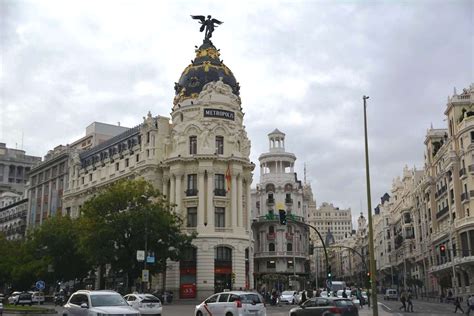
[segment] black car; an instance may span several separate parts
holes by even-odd
[[[330,297],[316,297],[306,301],[303,305],[290,309],[289,316],[310,316],[330,315],[355,316],[359,315],[357,307],[353,304],[352,300],[344,298]]]

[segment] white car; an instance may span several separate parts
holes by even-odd
[[[43,304],[45,300],[44,293],[42,292],[28,292],[32,294],[32,303],[35,304]]]
[[[131,294],[124,295],[124,298],[130,306],[139,311],[141,315],[148,315],[161,316],[162,312],[162,306],[161,302],[158,298],[153,295],[149,294],[140,294],[135,293]]]
[[[3,304],[1,300],[0,302],[0,315],[4,314],[3,313]]]
[[[197,316],[223,315],[244,316],[266,316],[266,308],[262,297],[258,293],[241,291],[231,291],[214,294],[200,304],[196,306],[194,315]]]
[[[8,298],[8,304],[12,305],[15,304],[18,300],[19,294],[21,294],[21,292],[16,291],[12,293]]]
[[[110,290],[94,291],[81,290],[72,294],[67,303],[64,305],[63,316],[110,316],[114,315],[129,316],[140,316],[140,313],[130,306],[128,304],[119,293]]]
[[[279,302],[282,303],[290,304],[294,304],[298,303],[298,295],[296,291],[283,291],[280,296],[279,298]]]
[[[343,290],[338,290],[337,293],[337,297],[339,298],[343,298]],[[345,290],[346,296],[346,298],[351,298],[351,290]]]

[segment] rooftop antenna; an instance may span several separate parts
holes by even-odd
[[[20,150],[21,149],[22,151],[24,148],[23,149],[24,145],[24,130],[22,130],[21,146]]]

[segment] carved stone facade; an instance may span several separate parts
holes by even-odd
[[[197,76],[194,80],[205,80],[188,83],[189,69],[184,71],[173,104],[171,118],[148,115],[143,118],[143,123],[77,156],[70,165],[69,187],[64,196],[64,207],[74,216],[78,216],[81,206],[97,189],[123,178],[143,178],[150,181],[175,205],[174,210],[184,221],[183,232],[197,231],[198,236],[193,242],[195,250],[192,258],[185,262],[168,262],[166,281],[157,276],[153,278],[152,289],[161,290],[164,284],[180,298],[204,298],[217,291],[253,287],[253,264],[250,259],[250,188],[254,165],[249,161],[250,141],[245,130],[240,97],[220,78],[215,81],[205,82],[207,68],[196,61],[193,70]],[[183,93],[185,83],[195,88],[193,94]],[[202,47],[195,52],[201,55]]]
[[[381,286],[411,287],[425,295],[437,296],[451,292],[456,296],[466,297],[474,293],[474,215],[472,210],[474,206],[474,83],[460,94],[454,93],[448,100],[445,112],[448,124],[446,129],[428,129],[425,140],[424,170],[403,169],[403,178],[394,180],[390,197],[382,199],[382,203],[376,208],[383,224],[375,226],[376,236],[384,236],[384,247],[379,246],[376,252],[382,259],[377,261],[378,276]],[[382,254],[389,254],[389,262],[383,260]]]
[[[273,288],[302,290],[308,286],[309,276],[309,228],[303,224],[307,223],[309,205],[315,205],[310,186],[306,186],[306,192],[309,196],[304,196],[303,184],[298,180],[294,169],[295,155],[285,151],[285,134],[276,129],[268,135],[270,144],[269,152],[261,154],[259,158],[261,171],[260,181],[252,195],[253,221],[252,225],[254,244],[254,259],[256,279],[256,288],[260,290],[265,289],[269,292]],[[279,212],[280,208],[286,211],[288,220],[286,225],[279,225]]]

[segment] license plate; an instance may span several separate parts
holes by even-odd
[[[149,303],[151,304],[147,304],[148,309],[149,308],[151,308],[155,307],[155,304]]]

